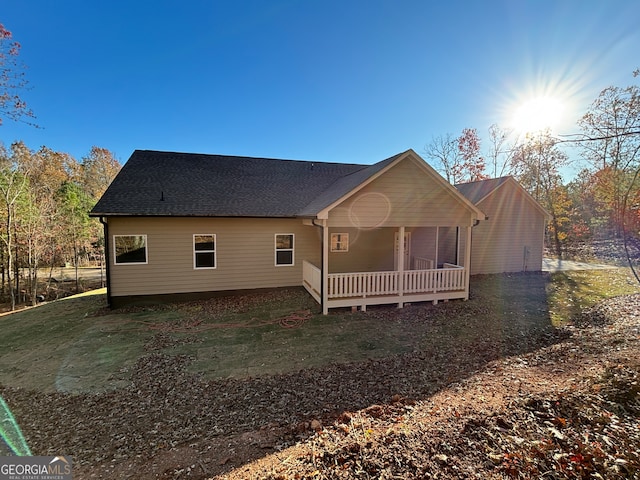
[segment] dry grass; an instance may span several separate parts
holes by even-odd
[[[562,386],[577,375],[565,369],[570,364],[600,368],[596,353],[608,348],[594,329],[588,343],[574,344],[571,328],[554,326],[554,315],[564,324],[586,306],[633,289],[623,270],[555,274],[501,275],[474,278],[470,301],[413,305],[401,310],[387,307],[371,308],[367,313],[336,312],[324,317],[304,292],[291,291],[111,312],[104,310],[104,298],[98,294],[65,299],[1,318],[3,334],[0,344],[0,390],[16,414],[35,453],[70,452],[82,471],[119,477],[131,474],[130,469],[148,469],[150,476],[159,474],[147,462],[149,458],[171,478],[185,476],[204,478],[208,472],[223,472],[309,436],[320,425],[339,419],[342,412],[368,411],[373,420],[406,417],[416,401],[443,409],[444,418],[463,418],[473,405],[484,408],[500,406],[523,385],[538,393],[558,381]],[[195,471],[181,467],[185,457],[201,463]],[[376,434],[378,426],[372,425],[362,438]],[[430,438],[439,438],[437,432],[425,430]],[[452,392],[451,385],[460,385],[459,392]],[[408,420],[401,428],[413,428]]]
[[[131,381],[131,371],[137,360],[150,352],[189,356],[192,360],[189,370],[207,379],[238,378],[285,373],[337,363],[355,362],[424,350],[432,340],[440,345],[472,343],[490,334],[496,343],[516,332],[533,332],[568,323],[584,309],[605,298],[635,292],[638,288],[626,268],[610,270],[554,273],[550,276],[543,274],[478,276],[472,280],[471,299],[467,302],[452,302],[436,305],[416,305],[400,310],[389,307],[370,308],[369,312],[354,314],[345,309],[323,317],[311,298],[302,290],[288,290],[181,304],[113,311],[104,308],[104,290],[90,292],[0,317],[3,334],[0,340],[0,384],[47,391],[98,392],[126,386]]]

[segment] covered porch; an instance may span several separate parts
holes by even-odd
[[[435,303],[441,300],[469,299],[469,271],[471,227],[392,227],[364,230],[350,230],[343,228],[329,228],[325,225],[322,229],[323,233],[321,265],[303,260],[303,286],[321,306],[325,315],[330,308],[346,307],[359,308],[365,312],[368,305],[395,304],[401,309],[407,303],[429,301]]]
[[[406,303],[468,298],[471,249],[471,228],[485,218],[484,214],[424,161],[411,150],[349,176],[331,186],[332,195],[322,197],[304,211],[310,215],[302,222],[317,229],[319,234],[320,257],[307,257],[303,267],[302,284],[321,305],[325,315],[330,308],[347,307],[366,309],[368,305],[397,304],[401,309]]]

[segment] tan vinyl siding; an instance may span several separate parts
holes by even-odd
[[[394,243],[395,229],[389,228],[366,230],[361,230],[353,228],[330,228],[329,233],[343,233],[349,233],[349,252],[329,252],[329,273],[340,273],[374,271],[386,271],[394,269]]]
[[[411,232],[411,254],[413,259],[420,257],[434,261],[436,257],[435,253],[436,241],[436,228],[432,227],[426,228],[411,228],[406,231]],[[414,268],[412,264],[411,268]]]
[[[113,265],[113,239],[109,241],[111,257],[111,296],[202,292],[292,286],[302,285],[302,261],[308,260],[317,265],[321,259],[320,228],[303,225],[299,219],[185,218],[110,217],[108,221],[109,235],[147,234],[148,263],[144,265]],[[193,269],[193,234],[208,234],[216,234],[216,269]],[[291,234],[295,234],[294,257],[294,266],[275,266],[275,234]]]
[[[471,225],[472,212],[460,199],[443,187],[442,182],[427,173],[417,164],[409,159],[397,164],[384,174],[332,209],[329,213],[329,227],[351,227],[367,229],[379,227],[444,226]]]
[[[479,207],[489,216],[489,220],[482,222],[472,230],[472,263],[471,274],[481,274],[526,271],[537,271],[541,270],[545,221],[543,213],[532,204],[525,196],[522,190],[511,184],[507,183],[479,203]],[[529,250],[528,257],[525,260],[525,249]]]

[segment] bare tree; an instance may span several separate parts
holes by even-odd
[[[434,167],[446,178],[449,183],[454,184],[479,180],[486,178],[484,158],[480,154],[480,139],[475,128],[465,128],[458,138],[449,133],[432,138],[431,142],[425,146],[424,155],[435,163]]]
[[[512,150],[507,143],[510,132],[501,128],[496,124],[492,124],[489,128],[489,139],[488,160],[491,176],[494,178],[502,177],[510,173]]]
[[[436,170],[443,174],[447,181],[453,184],[457,183],[456,172],[456,167],[460,162],[460,152],[458,148],[458,139],[448,132],[445,136],[441,135],[432,138],[431,142],[425,146],[424,153],[430,160],[434,161]]]
[[[16,210],[18,202],[23,194],[27,183],[27,177],[20,172],[12,159],[3,148],[0,154],[0,203],[4,208],[5,215],[2,234],[0,236],[5,248],[5,255],[6,275],[10,297],[10,304],[11,310],[14,310],[16,305],[16,290],[13,279],[15,235]]]
[[[24,100],[20,97],[19,93],[27,87],[28,83],[25,77],[23,64],[19,60],[19,56],[21,45],[13,39],[13,34],[0,23],[0,126],[2,123],[2,117],[8,118],[15,121],[21,120],[34,126],[34,124],[24,119],[35,118],[34,114],[27,106]]]

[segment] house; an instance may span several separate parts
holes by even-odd
[[[408,302],[468,299],[471,258],[471,228],[486,218],[482,211],[445,180],[411,149],[371,165],[347,164],[136,150],[90,213],[103,222],[106,240],[108,301],[113,308],[135,302],[186,299],[233,291],[296,286],[303,286],[321,304],[324,314],[334,307],[365,307],[376,304],[396,304],[401,307]]]
[[[457,189],[488,216],[488,221],[482,223],[473,229],[471,253],[470,275],[509,272],[540,271],[542,267],[545,228],[550,216],[538,202],[511,176],[456,185]]]

